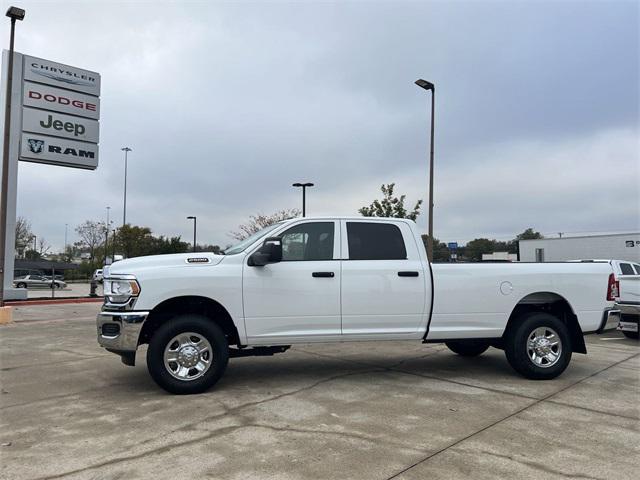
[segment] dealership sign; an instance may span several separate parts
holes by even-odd
[[[24,55],[24,80],[32,82],[40,83],[82,92],[98,97],[100,94],[100,75],[97,73],[42,59]]]
[[[98,143],[99,137],[99,123],[95,120],[67,115],[60,113],[30,108],[23,108],[22,132],[40,133],[40,134],[56,136],[93,143]]]
[[[64,139],[29,133],[23,133],[21,140],[20,158],[26,161],[41,163],[54,164],[62,166],[94,169],[97,167],[98,151],[98,145],[90,143],[74,141]]]
[[[99,99],[91,96],[76,92],[25,82],[23,93],[23,105],[43,109],[66,113],[72,115],[82,116],[98,120],[99,116]]]
[[[101,77],[98,73],[38,58],[15,53],[14,63],[21,66],[18,72],[18,79],[14,78],[12,98],[17,98],[22,101],[11,110],[19,111],[18,128],[12,129],[12,142],[17,142],[18,159],[23,161],[86,169],[96,169],[98,164],[98,155]]]

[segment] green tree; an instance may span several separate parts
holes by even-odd
[[[496,249],[496,241],[491,239],[483,238],[478,238],[471,241],[466,244],[463,250],[464,255],[467,260],[474,261],[482,261],[482,254],[489,253],[493,253]]]
[[[445,243],[440,241],[434,237],[433,250],[433,263],[449,262],[450,260],[451,253],[448,247]],[[428,247],[428,234],[421,235],[421,236],[425,249],[429,248]]]
[[[545,237],[539,232],[533,230],[533,228],[527,228],[525,231],[520,234],[517,235],[515,240],[520,240],[541,239]]]
[[[151,228],[126,224],[116,230],[114,237],[110,238],[109,247],[109,256],[114,250],[116,254],[122,254],[126,258],[150,255],[181,253],[185,253],[189,251],[189,244],[181,240],[180,236],[173,237],[153,236]],[[115,249],[113,244],[115,241]]]
[[[382,200],[374,200],[370,206],[364,206],[357,211],[365,217],[385,217],[406,218],[415,221],[420,212],[419,211],[423,200],[418,200],[411,211],[407,211],[404,205],[406,194],[399,197],[394,196],[395,183],[390,184],[381,186],[381,192],[384,194]]]

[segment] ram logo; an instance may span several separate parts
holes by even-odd
[[[35,139],[28,139],[27,141],[29,150],[33,153],[38,154],[42,153],[44,149],[44,141]]]

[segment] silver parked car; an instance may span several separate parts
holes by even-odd
[[[49,278],[39,275],[27,275],[13,280],[13,283],[16,288],[54,288],[61,289],[66,287],[66,282],[57,279],[53,280],[49,277]]]

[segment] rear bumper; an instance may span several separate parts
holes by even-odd
[[[617,329],[621,331],[635,332],[639,332],[640,316],[640,305],[630,304],[616,304],[614,307],[620,311],[620,320],[619,325]]]
[[[125,352],[136,352],[140,333],[145,320],[148,316],[150,312],[119,312],[101,311],[97,317],[97,338],[99,345],[114,353]]]
[[[620,310],[614,307],[615,308],[609,309],[604,311],[603,317],[599,328],[596,333],[602,333],[606,331],[614,330],[618,328],[620,321]]]

